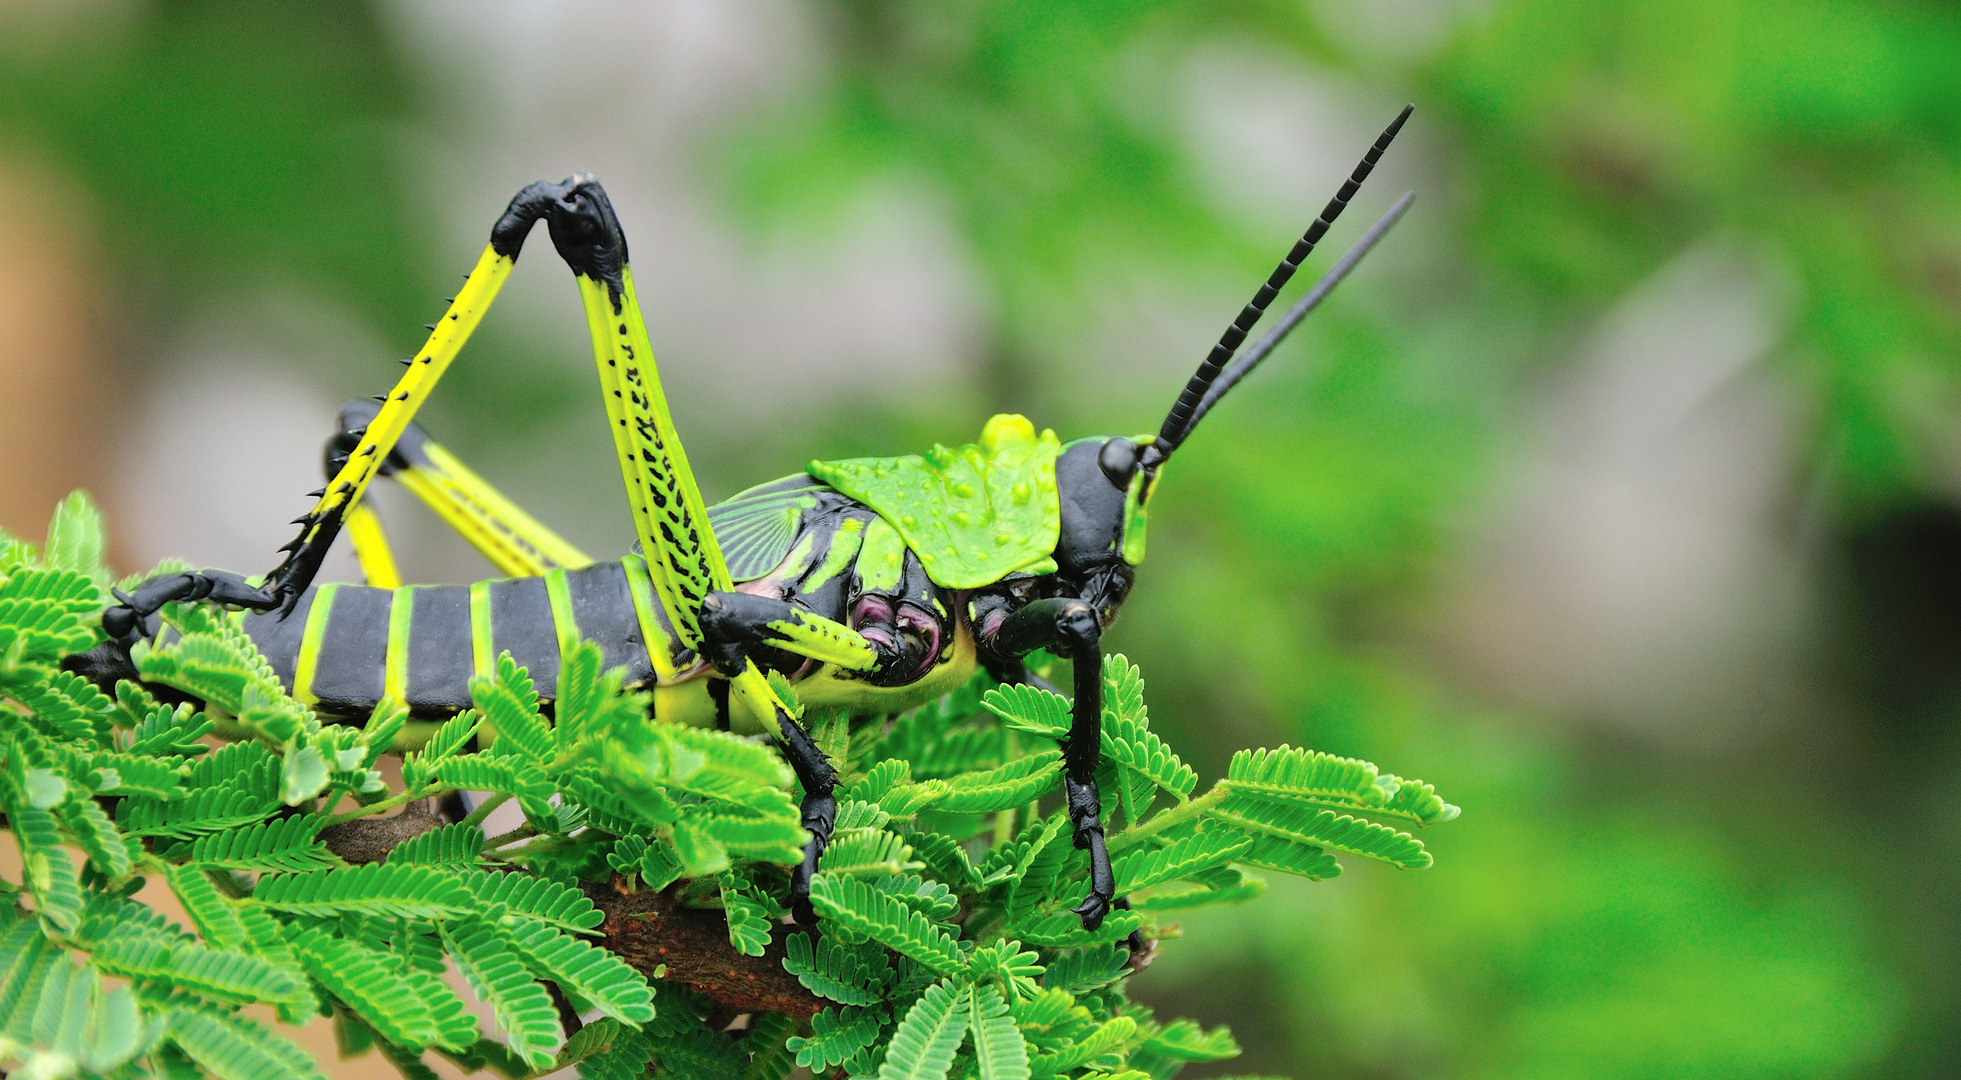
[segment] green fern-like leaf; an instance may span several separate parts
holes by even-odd
[[[1136,1033],[1136,1022],[1128,1016],[1116,1016],[1103,1023],[1087,1035],[1055,1053],[1039,1055],[1031,1061],[1031,1069],[1036,1075],[1047,1076],[1060,1074],[1084,1065],[1120,1047]]]
[[[542,923],[522,923],[505,931],[507,940],[515,947],[530,968],[588,1002],[605,1015],[635,1028],[655,1019],[654,992],[646,977],[610,952],[594,947]]]
[[[309,996],[304,985],[285,970],[256,957],[152,937],[130,936],[109,939],[98,944],[93,954],[94,962],[105,972],[163,988],[186,990],[222,1004],[293,1003]]]
[[[595,908],[589,898],[576,887],[529,874],[474,871],[446,880],[459,883],[473,894],[479,908],[497,904],[507,905],[513,914],[545,922],[571,932],[590,934],[604,921],[604,915]]]
[[[1256,842],[1247,850],[1236,856],[1236,860],[1244,865],[1306,878],[1310,880],[1325,880],[1340,876],[1341,868],[1333,853],[1323,848],[1287,837],[1255,832]]]
[[[272,751],[258,741],[231,743],[193,762],[186,777],[186,784],[192,788],[228,787],[257,789],[268,786],[271,764],[276,758]]]
[[[166,801],[185,798],[184,771],[169,758],[142,757],[135,753],[103,752],[91,755],[91,763],[104,777],[96,789],[99,793],[123,796],[140,796]]]
[[[761,810],[773,810],[778,803],[770,795],[780,795],[792,779],[788,767],[777,753],[755,742],[723,731],[662,723],[652,729],[662,745],[664,766],[653,778],[668,787],[711,798],[719,798]],[[766,801],[751,803],[759,796]]]
[[[1107,757],[1171,793],[1182,801],[1190,795],[1197,783],[1197,774],[1168,749],[1157,735],[1129,717],[1105,718],[1104,744]]]
[[[1196,787],[1197,776],[1148,727],[1141,672],[1119,653],[1104,658],[1105,695],[1100,748],[1105,760],[1121,765],[1184,801]],[[1072,722],[1069,700],[1051,692],[1026,685],[990,689],[982,703],[1010,728],[1058,740],[1065,738]]]
[[[906,838],[912,843],[914,857],[921,861],[927,874],[947,885],[955,892],[978,892],[982,887],[981,875],[970,860],[964,848],[957,842],[941,833],[915,832]]]
[[[503,792],[542,801],[553,793],[553,786],[537,767],[516,758],[497,759],[480,754],[444,758],[424,766],[429,776],[440,781],[443,786],[453,789]]]
[[[249,826],[264,820],[281,804],[277,783],[277,758],[269,761],[274,767],[269,775],[275,780],[268,790],[229,787],[205,788],[191,792],[185,799],[167,802],[148,799],[127,799],[118,808],[118,825],[129,835],[186,838]]]
[[[1117,893],[1122,895],[1185,878],[1195,873],[1228,863],[1254,845],[1253,837],[1237,831],[1214,827],[1200,830],[1163,848],[1130,854],[1118,859],[1113,868],[1118,882]]]
[[[61,823],[98,872],[111,881],[121,881],[129,872],[132,865],[131,847],[108,816],[92,798],[81,797],[68,799],[57,810]]]
[[[1237,797],[1231,794],[1208,814],[1245,830],[1272,835],[1290,841],[1383,861],[1406,868],[1425,868],[1434,861],[1422,844],[1409,834],[1330,810],[1290,805],[1260,797]]]
[[[392,1043],[420,1051],[436,1044],[458,1050],[468,1048],[476,1039],[475,1023],[468,1020],[462,1002],[437,979],[414,969],[402,969],[388,954],[320,930],[295,927],[289,933],[289,942],[308,973]],[[458,1014],[465,1018],[464,1024],[453,1021]]]
[[[501,753],[508,747],[536,765],[549,761],[555,756],[555,740],[548,724],[539,713],[538,697],[527,671],[516,663],[507,650],[497,657],[495,675],[473,675],[468,684],[473,702],[496,737],[495,745]]]
[[[86,491],[77,488],[58,503],[50,519],[42,556],[43,565],[53,569],[68,570],[88,577],[96,584],[100,593],[106,596],[110,580],[104,561],[105,527],[102,515]]]
[[[582,1080],[638,1080],[647,1073],[653,1050],[653,1043],[648,1037],[636,1032],[627,1031],[619,1034],[605,1051],[578,1063],[577,1071]]]
[[[932,986],[907,1012],[892,1035],[884,1062],[879,1071],[879,1080],[945,1080],[967,1028],[969,1011],[957,1007],[959,995],[951,983],[941,982]]]
[[[797,1067],[794,1052],[788,1044],[798,1028],[797,1022],[782,1014],[763,1014],[752,1019],[748,1035],[744,1038],[745,1047],[754,1047],[750,1062],[741,1075],[741,1080],[788,1080]]]
[[[787,1045],[795,1053],[795,1064],[819,1073],[845,1062],[874,1042],[881,1033],[886,1014],[881,1010],[846,1005],[824,1009],[811,1018],[812,1034],[807,1037],[789,1039]]]
[[[477,733],[483,722],[481,714],[473,710],[465,712],[442,723],[426,742],[419,754],[420,759],[426,764],[459,754]]]
[[[77,868],[68,853],[62,846],[54,815],[47,810],[13,804],[6,809],[22,859],[25,882],[35,901],[40,918],[60,933],[72,932],[79,924],[84,903]]]
[[[1387,798],[1383,806],[1370,812],[1375,816],[1400,818],[1422,825],[1434,824],[1455,819],[1461,811],[1458,807],[1448,803],[1438,796],[1433,785],[1421,781],[1392,777],[1396,784],[1396,791]]]
[[[23,1041],[38,995],[38,987],[50,965],[56,962],[67,962],[65,952],[54,947],[35,919],[23,918],[19,908],[9,904],[0,914],[0,1034]],[[23,1012],[27,1013],[27,1024],[17,1023],[16,1017]]]
[[[1238,1056],[1241,1051],[1228,1029],[1223,1025],[1205,1033],[1195,1021],[1182,1019],[1166,1025],[1146,1039],[1143,1049],[1152,1054],[1169,1060],[1198,1062],[1225,1060]]]
[[[250,936],[235,904],[219,894],[209,877],[194,867],[170,867],[166,874],[169,886],[192,919],[205,941],[220,949],[237,950],[245,947]]]
[[[436,828],[405,841],[391,849],[385,861],[390,864],[409,864],[439,866],[457,869],[472,868],[481,863],[481,849],[485,841],[482,830],[474,825],[458,823]]]
[[[1029,1080],[1031,1074],[1026,1045],[1016,1024],[998,990],[993,985],[977,984],[966,987],[962,995],[971,1033],[978,1080]]]
[[[774,803],[769,812],[758,812],[745,806],[718,812],[697,812],[687,823],[729,851],[762,861],[791,865],[801,861],[806,835],[798,823],[798,816],[786,793],[772,790],[770,795],[780,797],[766,800],[760,797],[753,801]]]
[[[8,574],[0,584],[0,653],[17,663],[35,663],[51,668],[60,656],[86,649],[95,642],[97,630],[83,621],[100,610],[102,603],[96,585],[85,575],[69,570],[35,570],[22,568]]]
[[[1009,931],[1027,943],[1051,947],[1071,947],[1123,940],[1142,925],[1142,917],[1137,911],[1111,911],[1097,931],[1082,930],[1079,916],[1067,911],[1045,916],[1032,916],[1010,924]]]
[[[1018,758],[992,770],[961,775],[948,781],[947,791],[937,802],[936,809],[949,812],[988,813],[1025,805],[1053,790],[1059,782],[1062,767],[1060,750],[1048,750]]]
[[[1072,720],[1070,703],[1067,698],[1047,690],[1024,684],[1001,686],[988,690],[982,700],[983,707],[997,716],[1011,729],[1059,740],[1066,735]]]
[[[169,1032],[169,1040],[206,1072],[220,1080],[325,1080],[309,1054],[293,1043],[242,1017],[200,1010],[179,1013]]]
[[[847,831],[839,830],[820,858],[819,869],[830,873],[867,879],[877,879],[920,867],[921,863],[912,860],[912,850],[905,837],[880,829],[856,829]]]
[[[1306,800],[1355,813],[1381,810],[1385,801],[1376,765],[1363,761],[1282,745],[1276,749],[1242,750],[1233,754],[1226,778],[1235,792],[1270,796],[1284,800]]]
[[[910,764],[902,759],[892,759],[875,764],[864,777],[850,787],[843,795],[844,799],[876,804],[885,796],[900,786],[911,781]]]
[[[812,883],[812,901],[820,915],[835,920],[854,934],[872,938],[942,974],[955,974],[965,967],[958,947],[952,936],[914,909],[860,881],[819,874]]]
[[[259,823],[249,828],[209,834],[193,840],[190,851],[190,863],[210,868],[270,873],[307,871],[335,865],[340,861],[314,838],[326,821],[320,815],[296,815]]]
[[[28,707],[47,733],[56,738],[85,742],[106,750],[110,728],[111,701],[91,683],[77,675],[67,672],[53,672],[36,683],[10,689],[9,694]]]
[[[472,914],[482,903],[495,902],[467,888],[460,879],[423,866],[374,863],[353,867],[263,878],[252,896],[254,902],[274,909],[309,915],[335,915],[350,913],[421,919],[457,917]]]
[[[751,956],[763,956],[770,942],[772,922],[764,905],[753,897],[743,895],[724,885],[722,895],[730,945],[740,953]]]
[[[874,888],[882,894],[890,896],[934,921],[950,920],[959,910],[959,902],[942,883],[935,881],[930,882],[916,874],[906,873],[883,878],[874,883]]]
[[[473,919],[443,923],[441,932],[447,948],[479,999],[490,1006],[500,1028],[506,1033],[511,1050],[537,1070],[550,1066],[564,1040],[564,1033],[549,994],[526,969],[517,951],[506,942],[493,926]]]
[[[876,804],[848,798],[839,802],[834,827],[839,831],[862,829],[883,829],[892,819],[892,815]]]
[[[1061,954],[1048,964],[1041,979],[1044,988],[1059,989],[1070,994],[1082,994],[1110,985],[1125,974],[1131,957],[1128,948],[1116,944],[1104,943]]]
[[[1236,869],[1228,867],[1207,876],[1205,882],[1189,882],[1160,888],[1148,894],[1129,898],[1134,910],[1157,913],[1190,910],[1219,904],[1244,902],[1263,895],[1266,887],[1262,879],[1241,875]],[[1335,865],[1332,856],[1325,856],[1329,866]]]
[[[816,938],[815,945],[809,934],[792,934],[786,940],[783,967],[806,988],[820,996],[845,1005],[872,1006],[884,1000],[884,989],[890,977],[890,970],[885,951],[874,944],[848,945],[829,937]]]

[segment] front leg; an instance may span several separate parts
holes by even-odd
[[[878,659],[871,645],[849,628],[775,598],[735,592],[711,592],[704,598],[700,622],[704,654],[729,681],[731,693],[769,726],[804,791],[800,824],[812,836],[792,877],[790,907],[799,924],[812,925],[816,917],[809,900],[812,877],[833,830],[836,816],[836,771],[810,735],[770,689],[755,662],[756,652],[780,651],[858,670],[870,669]]]
[[[1018,657],[1042,647],[1067,655],[1075,672],[1071,728],[1064,745],[1064,789],[1076,846],[1090,853],[1091,892],[1074,910],[1086,931],[1100,927],[1114,902],[1115,886],[1100,817],[1100,800],[1094,776],[1100,758],[1102,695],[1100,637],[1101,625],[1093,605],[1075,598],[1052,598],[1033,601],[1007,617],[987,646],[998,655]]]

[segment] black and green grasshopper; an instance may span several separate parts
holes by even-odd
[[[789,678],[799,704],[883,717],[920,705],[966,682],[979,665],[1004,682],[1034,682],[1022,659],[1038,649],[1072,660],[1074,695],[1065,751],[1065,793],[1076,844],[1091,855],[1091,894],[1075,909],[1086,929],[1098,927],[1115,900],[1096,787],[1101,717],[1101,636],[1115,618],[1144,555],[1146,510],[1164,465],[1206,413],[1334,287],[1410,205],[1405,194],[1262,341],[1234,360],[1245,336],[1347,204],[1409,116],[1405,107],[1199,366],[1154,436],[1084,438],[1066,444],[1017,415],[991,418],[977,443],[918,456],[812,463],[804,473],[748,490],[714,507],[704,506],[668,412],[634,288],[625,241],[605,192],[588,175],[525,187],[494,226],[488,248],[397,384],[383,397],[342,408],[342,432],[329,446],[329,479],[282,562],[258,584],[220,570],[158,575],[118,598],[101,620],[110,640],[72,665],[104,683],[134,675],[131,649],[156,630],[155,614],[168,602],[203,601],[252,612],[242,624],[296,697],[327,716],[363,717],[387,697],[429,717],[469,708],[468,682],[507,651],[529,670],[542,700],[552,700],[561,655],[588,638],[653,696],[655,719],[765,731],[776,739],[806,792],[801,822],[812,836],[792,883],[792,903],[807,921],[809,879],[833,826],[835,771],[764,672]],[[618,561],[594,562],[510,503],[410,422],[493,301],[533,225],[542,219],[579,285],[640,548]],[[403,586],[363,492],[376,475],[393,475],[474,543],[509,577],[465,586]],[[312,584],[325,553],[343,527],[350,533],[370,585]]]

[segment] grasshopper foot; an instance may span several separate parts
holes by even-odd
[[[809,898],[813,874],[834,829],[837,808],[836,799],[828,794],[820,796],[807,796],[802,804],[801,826],[813,835],[804,848],[803,860],[793,872],[790,899],[791,912],[799,925],[811,926],[816,924],[816,914]]]

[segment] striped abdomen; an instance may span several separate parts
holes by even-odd
[[[628,685],[651,684],[657,669],[647,644],[651,637],[662,652],[669,637],[665,614],[653,599],[643,563],[634,557],[540,576],[457,585],[405,586],[391,590],[330,583],[308,589],[285,620],[274,614],[248,616],[243,625],[296,698],[331,716],[365,716],[384,695],[406,702],[417,715],[443,714],[470,708],[468,681],[473,674],[491,672],[498,654],[507,651],[527,669],[542,700],[554,700],[561,653],[588,638],[601,646],[606,666],[625,666]]]

